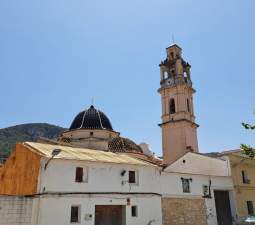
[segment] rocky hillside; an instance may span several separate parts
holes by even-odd
[[[14,147],[17,142],[30,141],[36,141],[39,137],[54,138],[58,137],[62,132],[66,130],[66,129],[61,127],[45,123],[33,123],[29,124],[26,124],[18,125],[2,129],[0,129],[0,155],[9,155],[9,154]]]

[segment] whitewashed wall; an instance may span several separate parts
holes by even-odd
[[[41,177],[38,192],[147,192],[153,192],[160,193],[160,172],[159,168],[152,166],[136,166],[120,164],[98,163],[93,163],[81,161],[69,160],[61,160],[55,159],[50,162],[46,170],[44,170],[42,162]],[[88,182],[76,183],[75,178],[76,167],[82,167],[88,170]],[[134,170],[138,172],[138,184],[128,184],[128,170]],[[126,172],[124,176],[121,176],[121,172],[126,169]]]
[[[81,208],[81,220],[79,224],[84,225],[94,225],[95,219],[95,205],[124,205],[126,208],[126,225],[162,225],[161,204],[161,197],[151,195],[143,196],[135,195],[137,196],[107,195],[80,195],[76,196],[71,195],[59,197],[44,196],[36,201],[40,201],[40,210],[38,218],[38,225],[52,225],[57,224],[66,225],[70,225],[70,211],[72,205],[79,205]],[[131,217],[131,206],[136,204],[138,211],[138,217]],[[90,215],[89,214],[93,215],[91,219],[86,219],[86,215]],[[130,198],[130,205],[127,205],[127,197]]]
[[[20,197],[10,196],[0,196],[0,225],[31,225],[32,211],[32,207],[33,199],[31,198]]]
[[[227,176],[231,176],[231,172],[229,160],[227,158],[223,159],[209,157],[201,154],[189,152],[182,157],[170,165],[164,170],[167,172],[177,172],[182,173],[197,174],[209,176],[222,176],[226,177]]]
[[[207,210],[208,225],[217,225],[217,220],[213,190],[228,190],[230,194],[232,214],[235,218],[235,204],[233,194],[233,185],[229,170],[229,166],[227,161],[211,159],[197,154],[190,154],[171,165],[164,171],[157,167],[151,166],[145,166],[87,162],[71,160],[65,160],[53,159],[49,164],[45,171],[44,166],[45,161],[42,162],[38,190],[39,193],[48,192],[82,192],[93,193],[97,192],[154,193],[162,194],[163,197],[197,198],[202,198],[203,194],[203,185],[209,185],[209,180],[211,180],[211,187],[212,199],[205,199]],[[115,204],[126,205],[127,195],[122,195],[117,198],[113,195],[109,194],[103,196],[89,195],[91,196],[84,195],[79,198],[77,196],[43,197],[40,202],[39,222],[35,225],[52,225],[56,219],[61,220],[61,224],[69,224],[70,216],[70,207],[73,203],[81,205],[83,212],[83,216],[88,213],[94,215],[95,205]],[[140,208],[139,219],[128,216],[130,212],[130,206],[126,207],[127,219],[126,217],[127,224],[147,224],[150,220],[154,220],[154,217],[161,218],[161,209],[160,196],[154,197],[146,196],[132,198]],[[75,183],[75,175],[76,167],[82,167],[89,172],[87,182],[79,183]],[[191,187],[191,193],[183,193],[181,178],[192,178]],[[128,184],[128,170],[134,170],[138,172],[138,184]],[[81,224],[94,224],[94,218],[93,221],[85,221]],[[126,170],[125,176],[121,176],[122,170]],[[155,224],[161,224],[161,220],[157,219]],[[151,210],[158,213],[151,213]],[[59,219],[61,214],[63,218]],[[153,197],[156,199],[154,203]],[[216,169],[209,169],[214,167]],[[60,215],[56,217],[53,215]],[[146,211],[140,211],[141,209]]]

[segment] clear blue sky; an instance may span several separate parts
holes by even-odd
[[[161,110],[160,97],[157,91],[159,84],[159,63],[165,56],[165,48],[171,44],[171,38],[174,33],[175,40],[183,49],[184,56],[192,66],[192,76],[194,87],[197,91],[195,98],[195,110],[199,126],[198,133],[200,152],[225,150],[238,148],[241,142],[255,144],[255,135],[243,130],[239,123],[243,121],[253,122],[255,118],[253,114],[255,107],[255,57],[255,0],[249,0],[144,0],[131,0],[127,1],[113,0],[72,0],[0,0],[0,78],[1,83],[0,94],[0,128],[24,123],[43,122],[69,127],[75,115],[83,109],[90,106],[91,98],[95,97],[95,105],[108,115],[115,130],[139,143],[143,141],[148,142],[156,153],[161,154],[161,132],[159,127]]]

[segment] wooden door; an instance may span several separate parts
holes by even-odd
[[[124,217],[123,219],[124,208],[123,206],[117,205],[96,205],[95,210],[95,225],[124,225],[123,223]]]
[[[230,203],[229,196],[229,192],[227,191],[214,191],[215,201],[217,217],[218,225],[232,225],[232,219]]]

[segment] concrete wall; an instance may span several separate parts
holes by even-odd
[[[31,198],[20,197],[8,196],[0,196],[0,225],[31,225],[33,199]]]
[[[161,196],[146,195],[148,196],[130,195],[101,195],[68,195],[60,197],[55,196],[44,196],[36,201],[40,201],[40,212],[38,218],[38,225],[52,225],[57,224],[66,225],[70,225],[70,214],[72,205],[79,205],[81,208],[81,216],[80,225],[94,225],[95,219],[95,205],[121,205],[125,206],[126,210],[126,225],[162,225],[161,202]],[[138,217],[131,217],[131,206],[133,205],[137,206],[138,212]],[[127,198],[130,198],[130,205],[127,204]],[[92,217],[89,216],[91,213]]]

